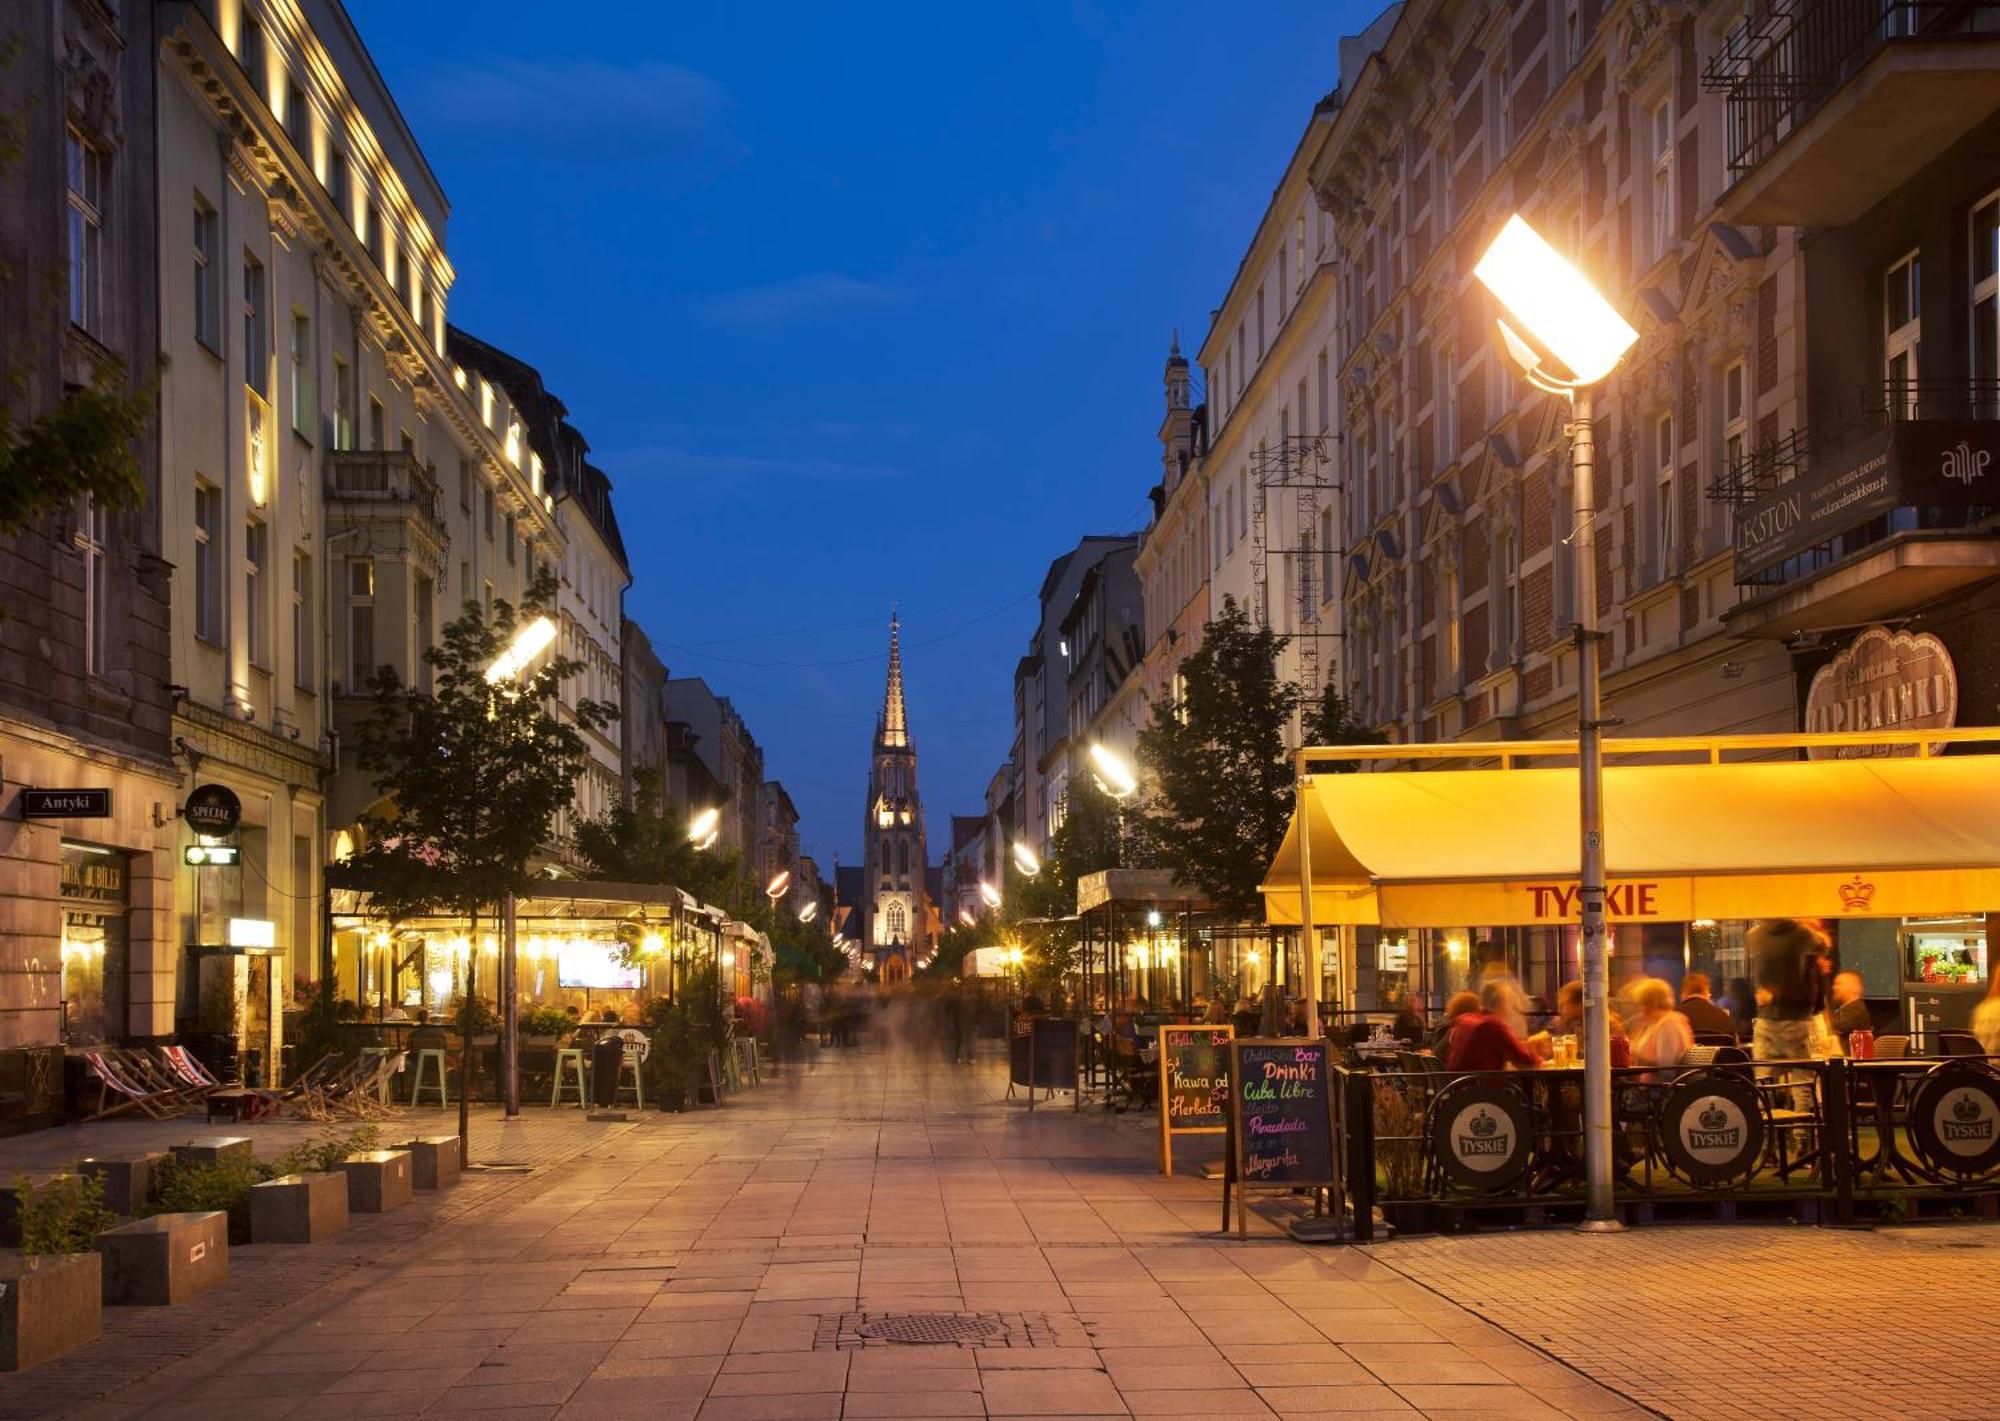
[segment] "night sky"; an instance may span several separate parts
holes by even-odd
[[[1336,84],[1337,40],[1372,14],[1352,5],[1264,3],[1245,16],[1211,4],[554,5],[517,0],[348,0],[349,10],[451,199],[452,321],[539,367],[610,476],[635,580],[626,604],[674,675],[698,674],[735,702],[800,808],[806,851],[854,861],[892,601],[902,609],[911,722],[935,859],[946,846],[950,812],[974,812],[1011,739],[1011,682],[1047,563],[1084,533],[1139,531],[1157,474],[1162,362],[1176,326],[1191,358],[1315,101]]]

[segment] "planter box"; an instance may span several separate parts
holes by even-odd
[[[310,1244],[336,1236],[347,1229],[349,1219],[348,1180],[344,1172],[291,1174],[253,1186],[250,1192],[250,1231],[253,1244]]]
[[[377,1150],[350,1155],[342,1164],[347,1177],[349,1211],[356,1213],[384,1213],[400,1208],[412,1202],[413,1174],[410,1153],[400,1150]]]
[[[254,1161],[252,1142],[248,1137],[213,1135],[193,1138],[184,1144],[172,1146],[172,1152],[177,1158],[190,1165],[211,1165],[228,1162],[248,1164]]]
[[[452,1188],[459,1182],[462,1162],[459,1138],[456,1133],[412,1139],[394,1146],[395,1150],[408,1152],[411,1157],[414,1188],[430,1190]]]
[[[0,1372],[26,1370],[100,1335],[102,1302],[101,1257],[95,1253],[46,1255],[0,1254]]]
[[[187,1301],[225,1283],[228,1275],[228,1220],[224,1211],[162,1214],[117,1226],[98,1235],[104,1262],[103,1301],[111,1305],[169,1305]]]
[[[135,1215],[141,1206],[152,1198],[158,1175],[158,1167],[167,1157],[166,1152],[153,1151],[117,1157],[89,1157],[78,1161],[79,1172],[100,1181],[104,1205],[123,1216]]]

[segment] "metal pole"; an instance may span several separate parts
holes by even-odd
[[[1303,991],[1305,1033],[1308,1039],[1320,1036],[1319,1000],[1321,963],[1313,910],[1310,844],[1311,775],[1305,770],[1307,762],[1303,750],[1296,759],[1295,814],[1299,828],[1299,873],[1301,900],[1302,963],[1305,979]]]
[[[519,1079],[518,1064],[519,1030],[517,938],[517,899],[510,893],[503,898],[502,911],[503,927],[500,966],[502,1005],[502,1064],[504,1111],[506,1118],[519,1115]]]
[[[1601,645],[1596,584],[1593,401],[1588,388],[1572,390],[1572,536],[1578,672],[1580,855],[1580,962],[1584,989],[1586,1213],[1582,1229],[1603,1232],[1620,1228],[1613,1209],[1612,1092],[1607,980],[1606,873],[1602,786]]]

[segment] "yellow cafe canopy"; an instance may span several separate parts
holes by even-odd
[[[1886,917],[2000,907],[2000,755],[1611,766],[1604,773],[1610,916],[1614,921],[1679,921],[1788,915]],[[1315,924],[1377,924],[1387,927],[1560,924],[1578,918],[1578,773],[1572,768],[1480,769],[1316,774],[1262,885],[1270,923],[1300,923],[1299,834],[1309,832]]]

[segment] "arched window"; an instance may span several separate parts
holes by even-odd
[[[888,936],[891,942],[901,943],[906,937],[906,913],[903,905],[899,902],[889,905],[886,916]]]
[[[907,878],[909,871],[909,846],[907,840],[897,842],[897,871],[900,877]]]
[[[881,872],[885,875],[889,873],[892,863],[889,839],[885,836],[881,839],[880,862]]]

